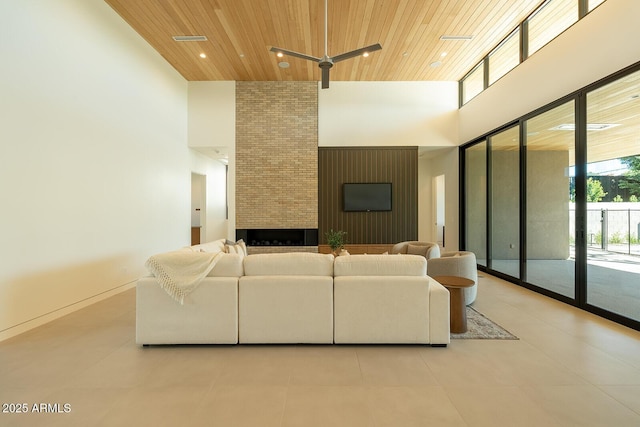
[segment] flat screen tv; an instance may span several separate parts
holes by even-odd
[[[349,212],[392,211],[392,183],[343,183],[343,210]]]

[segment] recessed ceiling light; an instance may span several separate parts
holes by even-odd
[[[177,42],[192,42],[207,41],[207,37],[206,36],[198,35],[186,35],[184,36],[172,36],[173,40]]]
[[[446,57],[447,56],[447,52],[442,52],[440,56],[442,57]]]
[[[281,58],[285,55],[281,52],[279,52],[275,55],[277,55],[277,57]]]
[[[245,56],[246,55],[242,53],[238,56],[241,58],[244,58]]]
[[[282,61],[283,62],[279,62],[278,65],[279,67],[284,69],[289,68],[290,64],[288,62]]]
[[[587,123],[587,131],[599,131],[609,129],[613,127],[619,126],[621,124],[609,123]],[[548,130],[560,130],[575,131],[575,124],[571,123],[563,124],[554,127]]]
[[[366,58],[367,56],[368,58],[369,54],[368,52],[364,52],[362,56]]]
[[[402,56],[405,57],[406,57],[410,54],[406,51],[404,52],[403,52]]]
[[[438,66],[442,65],[442,62],[441,61],[437,61],[433,62],[429,65],[433,68],[440,67]]]
[[[452,40],[450,41],[460,40],[464,41],[473,39],[473,35],[442,35],[439,40]]]
[[[198,55],[202,58],[206,58],[207,57],[205,53],[201,53]]]

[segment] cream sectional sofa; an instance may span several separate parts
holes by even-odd
[[[427,269],[427,260],[421,255],[352,255],[336,257],[334,267],[334,287],[335,343],[384,343],[449,344],[449,292],[439,283],[426,275]]]
[[[182,305],[177,302],[160,287],[155,277],[150,276],[138,279],[136,287],[136,341],[141,344],[234,344],[238,342],[238,280],[243,274],[243,256],[236,254],[223,254],[213,269],[187,297]]]
[[[238,282],[239,296],[238,312],[239,322],[239,343],[333,343],[333,272],[334,256],[325,254],[305,253],[283,253],[281,254],[257,254],[244,257],[244,276],[240,277]]]
[[[449,342],[449,293],[442,285],[426,275],[427,259],[417,255],[354,255],[335,258],[325,254],[301,253],[240,255],[224,253],[209,274],[185,300],[182,305],[170,297],[152,276],[139,279],[136,288],[136,342],[143,345],[164,344],[307,343],[313,344],[386,343],[427,344],[445,347]]]

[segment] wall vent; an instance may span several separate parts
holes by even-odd
[[[186,35],[184,36],[172,36],[173,40],[177,42],[194,42],[207,41],[207,37],[206,36],[198,35]]]
[[[453,41],[457,40],[461,40],[463,41],[468,40],[472,40],[474,36],[470,35],[442,35],[439,39],[445,41],[449,40]]]

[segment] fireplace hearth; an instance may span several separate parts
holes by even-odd
[[[248,246],[318,246],[318,229],[236,229],[236,240],[243,239]]]

